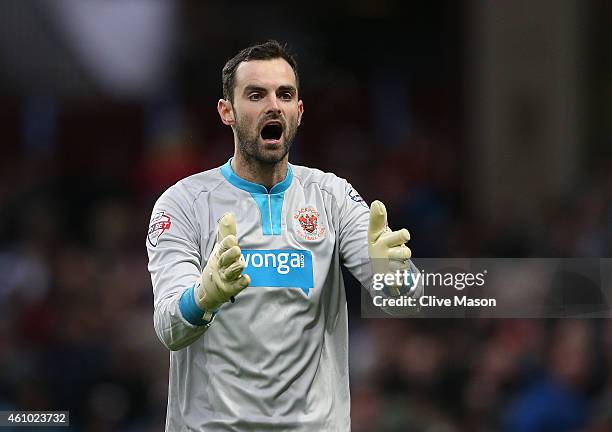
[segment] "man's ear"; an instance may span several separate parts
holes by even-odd
[[[301,123],[301,120],[303,115],[304,109],[302,100],[299,100],[298,103],[298,117],[297,121],[298,127]]]
[[[220,116],[222,122],[226,125],[231,126],[235,124],[235,120],[231,102],[228,100],[220,99],[217,105],[217,109]]]

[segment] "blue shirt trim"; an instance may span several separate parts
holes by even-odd
[[[270,195],[266,193],[267,194],[257,193],[252,193],[250,194],[255,201],[258,206],[260,212],[262,231],[263,229],[263,235],[272,235],[273,233],[272,222],[270,208],[268,200]]]
[[[270,194],[270,210],[272,218],[272,231],[273,235],[281,235],[282,219],[282,212],[284,196],[284,192],[279,192],[281,193]]]
[[[181,313],[188,323],[198,326],[209,325],[218,311],[214,311],[210,321],[207,321],[202,318],[205,312],[205,311],[199,308],[195,300],[195,284],[184,291],[179,300],[179,308]]]
[[[269,190],[263,185],[248,181],[236,175],[231,166],[231,162],[234,158],[230,158],[220,169],[226,180],[235,186],[250,193],[271,194],[281,193],[288,189],[292,182],[293,175],[291,166],[288,164],[287,174],[284,180],[276,184]]]
[[[265,186],[245,180],[235,174],[231,166],[232,157],[230,160],[220,168],[222,173],[226,180],[236,187],[250,193],[250,194],[255,201],[260,211],[261,222],[263,235],[281,235],[282,227],[282,210],[284,198],[284,192],[288,189],[291,184],[293,176],[292,170],[289,164],[287,174],[284,180],[274,185],[269,191]]]

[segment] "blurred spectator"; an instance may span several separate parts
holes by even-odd
[[[70,409],[73,430],[146,432],[163,429],[167,398],[168,355],[153,332],[151,288],[144,249],[148,215],[157,196],[178,179],[223,163],[231,155],[232,137],[219,123],[215,105],[221,94],[220,70],[228,54],[248,42],[277,37],[298,48],[306,115],[291,155],[292,162],[331,170],[349,179],[367,202],[379,198],[387,204],[391,226],[400,226],[403,220],[412,233],[411,248],[418,257],[607,257],[612,251],[612,155],[610,151],[612,12],[607,2],[589,1],[588,49],[583,53],[591,63],[583,75],[590,89],[582,115],[591,117],[576,171],[582,175],[571,191],[541,203],[544,210],[528,218],[509,212],[487,219],[473,179],[479,163],[468,125],[466,76],[467,36],[478,17],[468,18],[473,4],[448,1],[417,4],[393,1],[317,2],[296,12],[284,2],[187,2],[136,0],[124,2],[62,0],[56,1],[0,1],[0,254],[0,409]],[[350,362],[353,430],[437,432],[612,430],[612,325],[608,321],[538,320],[367,320],[359,318],[359,287],[347,280],[347,294],[351,315]],[[532,154],[534,166],[545,172],[550,154]],[[517,195],[533,192],[516,187],[510,178],[506,185]],[[527,112],[517,114],[528,123],[540,114]],[[511,46],[507,54],[519,59],[525,54]]]

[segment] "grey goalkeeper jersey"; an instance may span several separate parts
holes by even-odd
[[[368,207],[347,181],[329,173],[290,164],[286,179],[269,190],[236,176],[229,161],[224,166],[188,177],[168,189],[155,204],[147,238],[147,245],[154,295],[154,326],[163,344],[171,350],[168,405],[166,431],[350,431],[350,406],[348,360],[348,323],[346,299],[340,264],[346,266],[365,286],[369,286],[364,265],[367,260]],[[210,325],[199,325],[187,311],[187,292],[199,276],[215,244],[218,221],[225,212],[233,212],[237,222],[237,236],[252,283],[231,303],[223,304]]]

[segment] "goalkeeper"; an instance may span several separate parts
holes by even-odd
[[[235,155],[222,166],[183,179],[163,193],[154,206],[147,237],[147,247],[154,294],[154,327],[162,343],[171,350],[166,431],[275,431],[350,431],[350,403],[348,363],[348,315],[341,265],[346,266],[363,285],[371,290],[372,272],[388,272],[411,267],[408,230],[392,231],[388,226],[385,206],[376,200],[369,208],[348,182],[332,174],[288,163],[288,153],[304,114],[296,62],[280,43],[271,41],[244,49],[226,63],[222,73],[223,97],[216,104],[221,121],[233,129]],[[403,287],[388,287],[387,295],[407,294]],[[410,290],[407,295],[419,295],[418,291]]]

